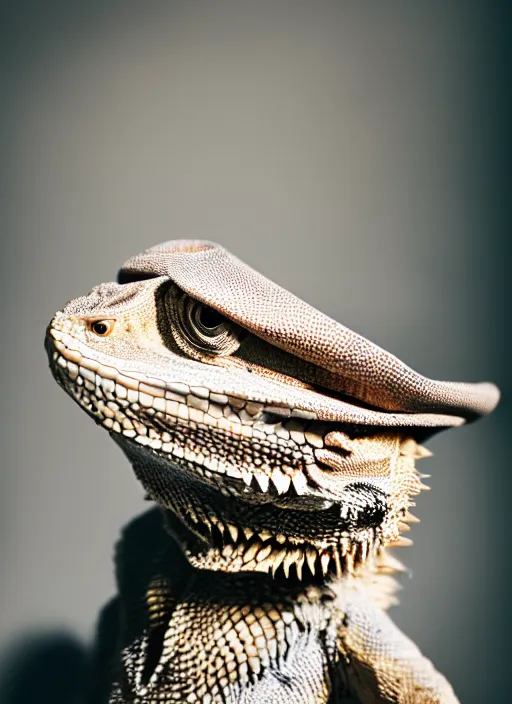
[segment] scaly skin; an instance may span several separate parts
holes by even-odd
[[[47,348],[55,380],[119,443],[151,499],[161,506],[132,524],[122,539],[117,558],[119,597],[106,611],[100,627],[94,700],[106,694],[111,704],[167,702],[276,702],[457,702],[450,685],[392,623],[384,611],[395,600],[393,572],[401,567],[386,548],[411,543],[401,535],[413,517],[408,510],[423,487],[413,462],[429,453],[418,443],[432,433],[490,412],[498,401],[497,389],[489,384],[457,384],[426,379],[383,350],[319,313],[210,243],[181,241],[158,246],[129,261],[120,272],[118,284],[103,284],[58,312],[47,330]]]

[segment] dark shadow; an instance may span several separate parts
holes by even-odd
[[[59,632],[44,634],[26,634],[7,645],[7,653],[0,666],[0,703],[7,704],[80,704],[85,701],[84,696],[87,666],[86,650],[80,642],[71,635]]]
[[[162,513],[158,508],[152,508],[129,522],[122,530],[121,537],[116,546],[115,568],[119,587],[124,596],[124,607],[131,615],[123,630],[121,641],[120,607],[118,598],[111,599],[100,611],[93,645],[83,644],[72,635],[61,631],[42,633],[27,633],[13,639],[3,651],[0,661],[0,704],[107,704],[117,669],[120,649],[138,636],[148,625],[147,611],[135,608],[135,604],[142,603],[150,580],[163,566],[170,566],[172,585],[178,592],[191,569],[180,551],[163,528]]]

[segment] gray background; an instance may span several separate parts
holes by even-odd
[[[20,635],[64,631],[89,639],[100,607],[113,592],[112,551],[121,526],[146,506],[128,463],[110,440],[59,390],[48,371],[42,340],[47,321],[67,300],[111,279],[128,256],[165,239],[196,237],[217,240],[247,262],[330,315],[393,352],[424,374],[439,378],[509,382],[504,348],[508,309],[500,130],[504,128],[499,46],[504,19],[497,3],[188,2],[169,3],[3,3],[1,164],[2,274],[2,462],[0,478],[0,645],[8,656]],[[400,553],[412,571],[392,616],[449,678],[463,702],[505,702],[504,691],[508,654],[507,558],[508,420],[506,399],[498,413],[476,425],[441,435],[429,444],[436,457],[424,463],[433,491],[420,498],[417,512],[424,521],[412,531],[416,547]]]

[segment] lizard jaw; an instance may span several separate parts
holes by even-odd
[[[406,545],[411,542],[399,537],[400,530],[406,529],[405,521],[414,519],[406,513],[409,502],[397,502],[396,516],[388,516],[388,497],[364,484],[353,484],[345,497],[345,504],[334,503],[329,508],[301,511],[298,507],[278,508],[274,503],[256,504],[226,494],[190,475],[147,448],[141,448],[132,441],[125,442],[119,435],[117,440],[133,466],[137,477],[148,492],[148,496],[165,508],[169,530],[180,545],[190,564],[196,568],[227,572],[261,572],[308,581],[354,573],[365,565],[373,565],[383,546],[394,538],[396,545]],[[347,514],[346,504],[360,507]],[[394,519],[400,517],[404,522],[396,524]]]
[[[268,573],[277,578],[294,578],[300,581],[308,581],[355,573],[362,565],[372,567],[381,551],[381,542],[372,529],[367,530],[365,538],[360,537],[360,542],[352,542],[348,536],[334,543],[321,545],[317,541],[307,542],[294,540],[282,533],[274,534],[267,530],[256,531],[227,523],[215,514],[210,514],[200,528],[205,537],[204,543],[188,526],[192,524],[198,531],[198,524],[186,523],[178,519],[173,512],[166,512],[166,527],[179,543],[189,563],[196,568],[235,573],[242,572],[259,572]]]

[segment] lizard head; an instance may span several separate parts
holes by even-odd
[[[58,383],[98,423],[105,427],[124,451],[149,496],[165,508],[168,525],[193,565],[214,570],[280,572],[298,577],[350,572],[377,557],[383,546],[407,543],[399,534],[405,528],[413,498],[423,487],[413,462],[428,453],[418,441],[443,428],[458,425],[493,410],[498,394],[493,384],[457,384],[426,379],[389,354],[261,276],[221,248],[208,242],[178,241],[155,247],[127,262],[119,273],[118,282],[99,285],[86,296],[71,301],[49,324],[46,340],[51,369]]]

